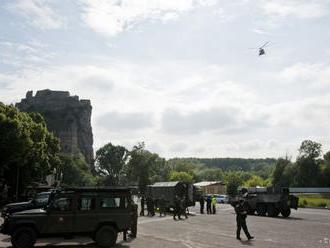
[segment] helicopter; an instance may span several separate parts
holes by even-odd
[[[261,46],[257,48],[251,48],[249,49],[254,49],[258,50],[259,56],[267,54],[265,53],[265,49],[264,48],[271,42],[268,41],[266,42]]]

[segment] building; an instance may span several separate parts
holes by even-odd
[[[204,181],[196,183],[193,185],[200,189],[203,193],[204,194],[226,194],[226,184],[220,181]]]

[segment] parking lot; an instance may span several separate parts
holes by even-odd
[[[144,247],[170,248],[174,247],[181,248],[200,248],[223,247],[247,247],[245,246],[260,247],[330,247],[330,211],[318,209],[300,209],[297,211],[293,210],[290,218],[286,219],[280,217],[276,218],[272,218],[255,216],[248,216],[247,222],[251,234],[255,236],[254,240],[248,241],[242,232],[242,241],[235,240],[235,228],[236,230],[235,215],[233,209],[230,205],[224,204],[217,204],[217,215],[202,215],[198,214],[198,208],[190,208],[191,212],[197,213],[185,220],[174,221],[172,216],[160,217],[157,215],[153,217],[140,217],[138,221],[138,235],[137,239],[127,242],[123,242],[121,234],[118,238],[118,243],[116,247],[146,248]],[[75,237],[77,238],[67,240],[60,238],[40,239],[35,246],[42,247],[49,247],[53,246],[65,248],[77,247],[96,247],[90,239],[83,237]],[[10,239],[8,236],[0,235],[0,247],[10,247]]]

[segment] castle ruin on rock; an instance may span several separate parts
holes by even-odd
[[[28,91],[25,99],[22,99],[21,102],[16,104],[16,107],[25,112],[39,112],[44,117],[47,124],[47,128],[55,134],[60,139],[61,151],[64,154],[75,154],[81,151],[92,170],[94,169],[93,162],[93,137],[91,123],[91,114],[92,108],[90,100],[79,99],[79,96],[70,96],[69,91],[54,91],[47,89],[45,90],[41,90],[36,92],[35,96],[33,96],[33,91]]]

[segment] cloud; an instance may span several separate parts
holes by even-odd
[[[327,64],[317,63],[311,64],[313,63],[298,63],[282,70],[280,75],[285,82],[294,83],[299,84],[301,87],[302,83],[305,87],[311,88],[330,89],[330,80],[329,82],[330,74],[330,66]]]
[[[320,1],[298,0],[267,0],[262,2],[262,7],[265,14],[271,17],[277,18],[281,18],[292,17],[303,19],[311,19],[325,17],[328,13],[328,8],[325,3],[327,1],[318,0]]]
[[[198,7],[205,6],[215,5],[218,0],[165,0],[167,1],[159,0],[141,0],[137,1],[125,0],[80,0],[83,13],[82,16],[83,21],[92,29],[96,32],[100,33],[108,37],[113,37],[125,31],[133,28],[144,21],[149,20],[160,20],[164,22],[177,19],[180,14],[193,10]]]
[[[193,112],[183,113],[176,110],[169,109],[164,112],[162,116],[162,127],[164,131],[170,133],[179,135],[192,134],[192,133],[197,134],[204,132],[212,131],[216,131],[222,133],[242,132],[248,128],[251,129],[262,127],[266,124],[266,116],[262,116],[259,120],[256,114],[253,118],[248,117],[241,109],[231,106],[227,106],[229,107],[214,108],[207,110],[202,110]]]
[[[92,90],[97,90],[103,92],[112,90],[114,86],[114,83],[111,78],[103,77],[105,76],[96,75],[92,75],[88,77],[83,79],[79,82],[79,85],[82,87],[88,88]]]
[[[14,3],[10,3],[7,7],[7,9],[22,16],[23,17],[28,20],[29,23],[34,26],[41,29],[58,29],[63,27],[64,23],[63,18],[54,11],[46,1],[40,0],[20,0]]]
[[[23,43],[7,41],[0,41],[0,49],[1,57],[0,63],[11,66],[16,68],[29,67],[33,65],[40,64],[44,65],[50,63],[51,59],[55,57],[55,53],[49,50],[47,46],[35,40],[33,40]]]
[[[97,123],[104,128],[114,131],[131,130],[131,131],[148,128],[153,126],[152,115],[147,113],[123,113],[115,111],[111,112],[109,112],[103,115],[98,118]]]

